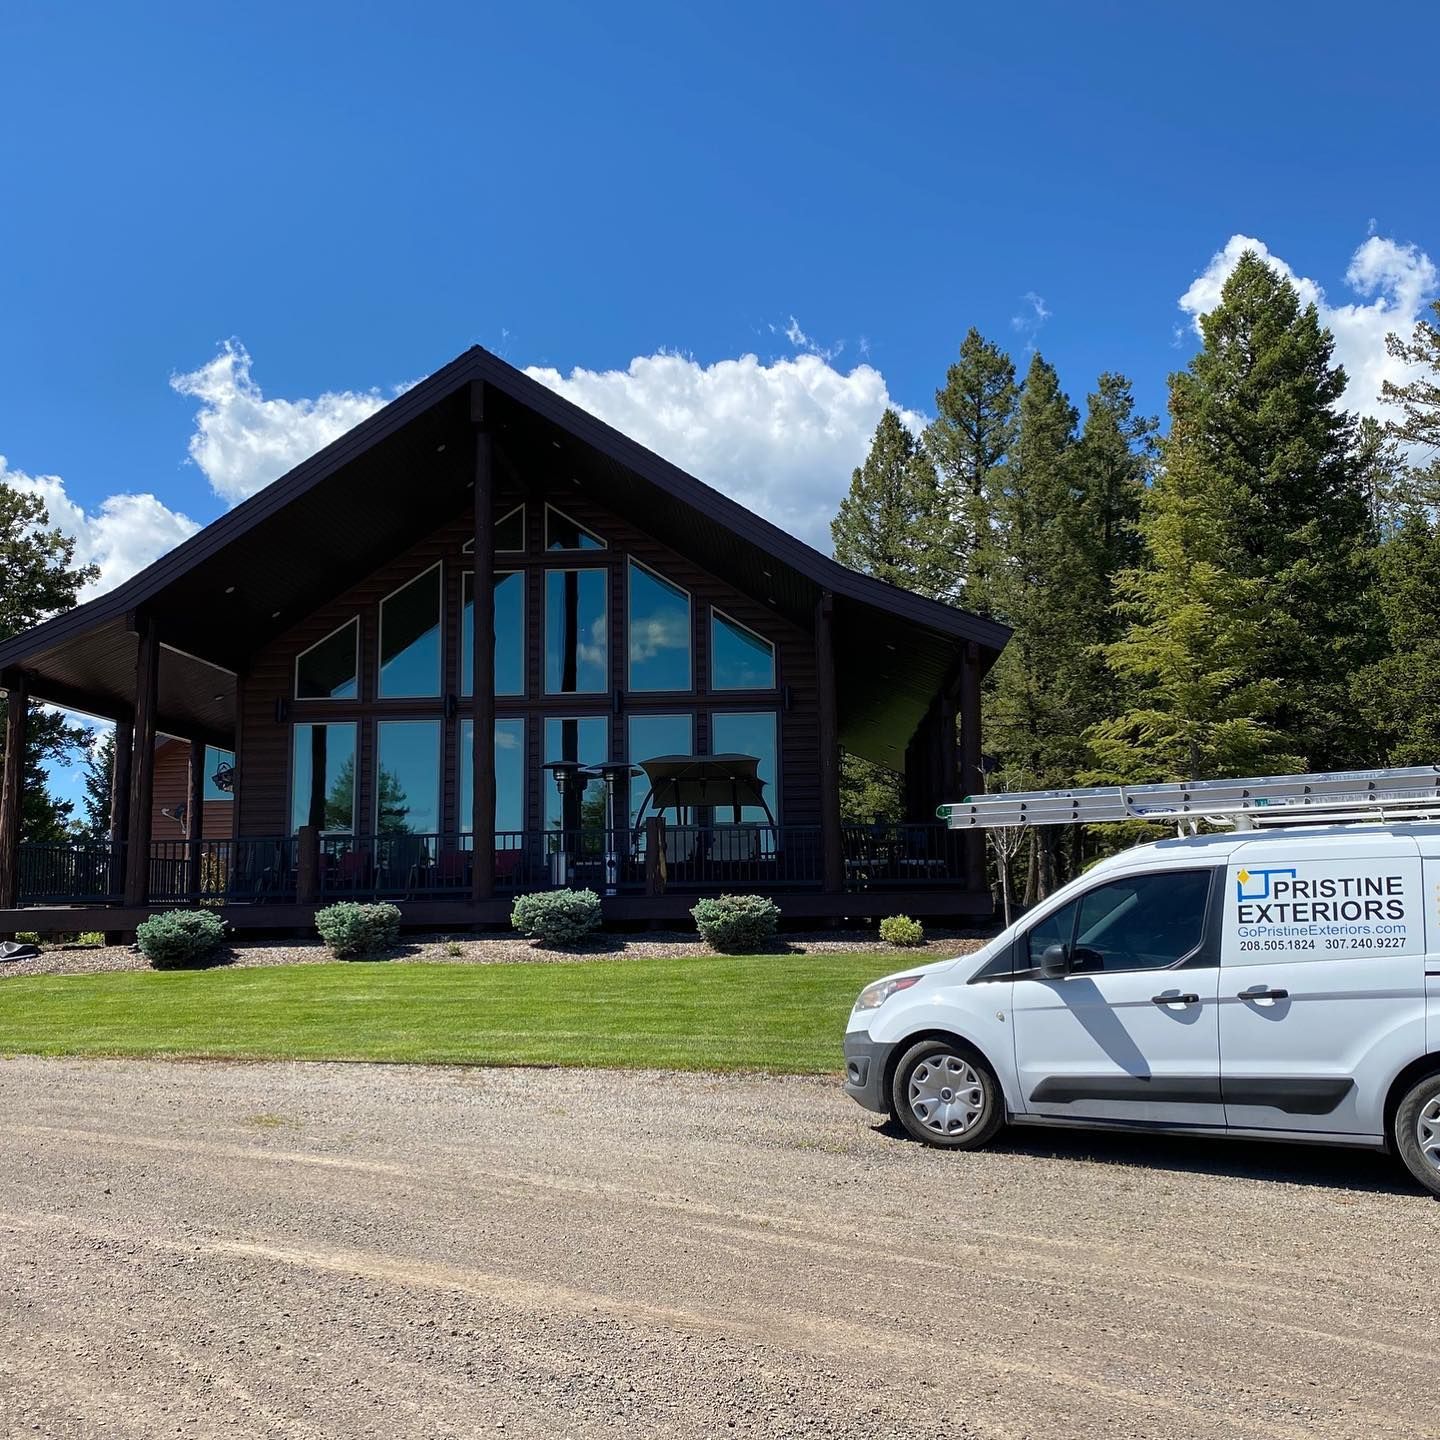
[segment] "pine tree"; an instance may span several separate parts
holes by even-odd
[[[74,541],[51,526],[47,510],[40,497],[0,482],[0,639],[6,639],[75,604],[79,590],[99,573],[92,567],[74,567]],[[74,805],[49,794],[43,762],[65,755],[89,741],[90,731],[72,724],[59,714],[31,707],[26,724],[27,741],[22,773],[21,839],[27,841],[58,841],[65,838]],[[3,755],[4,719],[9,699],[0,700],[0,751]]]
[[[972,328],[963,340],[958,361],[949,367],[945,386],[936,392],[937,417],[925,431],[924,445],[940,477],[950,516],[945,533],[937,538],[951,558],[946,596],[979,613],[990,613],[993,606],[991,574],[998,556],[993,528],[995,494],[1001,469],[1015,441],[1019,393],[1013,363],[1003,351]]]
[[[885,409],[863,465],[853,471],[850,487],[831,526],[834,556],[842,565],[890,583],[931,596],[943,593],[949,583],[941,568],[943,557],[936,549],[937,536],[944,531],[943,508],[934,466],[893,409]]]
[[[1144,509],[1145,565],[1123,575],[1119,590],[1132,628],[1108,651],[1115,674],[1138,687],[1128,712],[1096,728],[1094,738],[1103,767],[1118,778],[1153,779],[1232,773],[1273,765],[1337,768],[1369,761],[1376,743],[1349,703],[1352,678],[1379,650],[1373,591],[1374,538],[1352,420],[1335,408],[1347,383],[1313,305],[1302,308],[1293,285],[1253,253],[1246,253],[1226,282],[1219,306],[1201,322],[1205,342],[1186,370],[1170,377],[1171,433],[1162,446],[1163,473]]]
[[[1386,338],[1389,354],[1409,365],[1420,367],[1423,373],[1405,384],[1386,381],[1382,386],[1382,398],[1399,408],[1399,418],[1387,423],[1387,433],[1407,446],[1415,457],[1408,470],[1410,504],[1434,510],[1440,507],[1440,300],[1431,303],[1436,322],[1420,319],[1407,342],[1392,334]]]
[[[1417,506],[1380,550],[1379,606],[1384,619],[1388,654],[1356,675],[1352,691],[1362,715],[1386,743],[1384,759],[1393,765],[1433,765],[1440,759],[1440,524]]]
[[[115,759],[115,736],[113,729],[104,732],[90,747],[86,757],[81,801],[82,817],[79,823],[80,832],[89,839],[99,841],[108,837],[110,825],[111,791]]]

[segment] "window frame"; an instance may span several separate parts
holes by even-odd
[[[445,683],[445,663],[446,643],[444,567],[444,559],[438,559],[432,564],[418,571],[376,602],[376,648],[375,697],[377,701],[396,701],[437,700],[443,698]],[[387,604],[397,596],[429,575],[433,571],[439,571],[436,583],[437,601],[437,627],[438,631],[435,688],[433,692],[403,695],[385,695],[384,690],[384,611]]]
[[[612,653],[614,618],[610,613],[611,587],[611,567],[607,565],[581,566],[561,564],[538,567],[543,579],[543,594],[541,606],[542,629],[540,649],[540,696],[564,699],[579,696],[604,696],[613,694],[612,677]],[[550,576],[570,573],[581,574],[586,572],[598,574],[603,578],[605,652],[604,665],[604,682],[599,689],[552,690],[548,685],[549,659],[548,644],[550,629]]]
[[[352,753],[355,773],[352,785],[352,808],[349,830],[333,830],[323,826],[318,827],[321,838],[332,836],[359,838],[361,833],[358,827],[360,817],[359,800],[360,785],[361,727],[359,719],[310,719],[300,718],[290,722],[291,740],[288,749],[288,788],[289,810],[288,835],[295,836],[302,827],[295,824],[296,745],[300,728],[310,729],[317,725],[327,727],[348,726],[353,733]]]
[[[691,695],[695,694],[695,606],[693,592],[627,553],[625,580],[625,619],[624,640],[626,660],[626,691],[648,696]],[[644,688],[636,686],[633,673],[634,661],[631,652],[631,636],[633,613],[633,587],[631,581],[632,569],[639,569],[664,586],[679,592],[685,598],[686,618],[687,683],[684,687]]]
[[[771,819],[747,820],[742,817],[738,825],[768,825],[773,823],[777,828],[783,825],[783,789],[784,773],[782,716],[779,706],[773,708],[748,706],[744,707],[713,709],[708,712],[709,749],[711,754],[738,753],[722,747],[716,743],[716,722],[726,717],[753,716],[767,716],[773,721],[774,777],[768,801]],[[722,824],[733,828],[737,821],[713,821],[717,827]]]
[[[354,704],[361,700],[360,649],[360,616],[357,612],[296,655],[292,667],[292,698],[296,703],[311,704]],[[354,645],[354,676],[355,694],[349,697],[325,696],[301,696],[299,688],[299,666],[305,657],[331,640],[349,626],[355,626]]]
[[[492,726],[492,768],[496,735],[501,725],[518,725],[520,733],[520,810],[521,825],[518,830],[494,829],[496,835],[528,835],[529,775],[529,741],[531,712],[495,714]],[[455,773],[456,833],[462,840],[472,835],[470,807],[464,805],[464,778],[467,761],[471,762],[471,797],[473,801],[473,753],[466,739],[467,731],[473,736],[473,717],[462,716],[456,727],[456,768]],[[497,804],[499,788],[497,772]]]
[[[717,605],[710,604],[711,629],[707,636],[709,679],[709,691],[730,694],[769,694],[780,690],[779,645],[750,626],[743,623]],[[718,618],[736,629],[754,637],[769,649],[772,662],[772,682],[765,686],[729,686],[719,684],[716,678],[716,647],[714,641],[714,624]]]
[[[632,742],[632,726],[638,721],[679,719],[688,721],[690,741],[688,753],[694,754],[700,714],[694,709],[658,709],[652,710],[648,708],[627,710],[623,715],[626,764],[639,767]],[[633,830],[636,822],[635,818],[630,816],[632,791],[631,786],[645,779],[643,772],[639,775],[630,776],[627,782],[625,798],[627,821],[627,829]]]
[[[425,836],[443,836],[445,776],[444,758],[444,736],[445,726],[443,717],[427,715],[398,715],[376,719],[374,729],[372,791],[372,823],[371,836],[377,841],[390,834],[401,834]],[[382,832],[380,828],[380,781],[382,750],[381,732],[386,725],[421,724],[434,725],[436,732],[436,790],[434,811],[437,823],[435,831]]]
[[[511,518],[518,511],[521,515],[521,544],[517,547],[504,547],[496,544],[494,553],[506,555],[522,555],[528,553],[528,521],[525,502],[521,502],[495,518],[494,531],[498,534],[500,525]],[[474,541],[473,536],[462,544],[462,554],[474,555]]]
[[[543,554],[574,555],[592,554],[610,550],[610,545],[607,539],[563,510],[547,501],[545,505],[544,524],[541,549]],[[599,543],[593,547],[576,547],[550,546],[550,517],[551,513],[558,515],[579,531],[590,536]]]
[[[541,758],[539,768],[541,834],[563,833],[563,815],[552,829],[550,821],[550,807],[552,794],[558,798],[553,773],[544,768],[550,763],[547,730],[552,721],[557,724],[598,720],[604,725],[604,759],[600,761],[578,761],[580,765],[609,763],[614,736],[613,726],[618,718],[607,709],[579,713],[567,712],[545,712],[540,715],[539,751]]]
[[[1208,873],[1208,890],[1203,906],[1201,936],[1192,949],[1166,966],[1143,966],[1092,971],[1072,971],[1060,979],[1068,979],[1073,974],[1091,978],[1120,974],[1155,973],[1198,968],[1218,968],[1220,962],[1219,945],[1222,923],[1224,866],[1193,864],[1132,870],[1106,875],[1034,921],[1017,936],[1013,951],[1013,972],[1004,976],[987,976],[983,978],[1039,978],[1041,972],[1030,960],[1029,942],[1033,933],[1065,908],[1074,908],[1067,949],[1073,952],[1077,936],[1081,907],[1087,898],[1102,889],[1129,880]]]

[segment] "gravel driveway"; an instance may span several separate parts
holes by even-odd
[[[0,1061],[0,1431],[9,1436],[501,1436],[1272,1437],[1437,1435],[1433,1356],[1440,1297],[1436,1209],[1379,1156],[1031,1133],[969,1158],[931,1152],[882,1132],[827,1081],[561,1071],[43,1061]]]

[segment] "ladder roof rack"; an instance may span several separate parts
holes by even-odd
[[[954,829],[997,829],[1039,825],[1112,823],[1132,820],[1190,822],[1215,819],[1245,830],[1267,824],[1374,822],[1392,818],[1440,818],[1440,765],[1431,766],[1125,786],[1105,786],[1062,790],[984,794],[940,805],[936,813]]]

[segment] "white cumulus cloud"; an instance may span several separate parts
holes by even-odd
[[[1385,419],[1390,409],[1378,400],[1384,380],[1402,383],[1413,377],[1413,369],[1386,353],[1386,336],[1393,331],[1406,337],[1436,291],[1440,276],[1428,253],[1372,233],[1352,254],[1344,279],[1359,300],[1333,304],[1322,286],[1311,278],[1299,275],[1258,238],[1235,234],[1227,242],[1179,299],[1180,309],[1190,315],[1196,332],[1200,333],[1200,318],[1218,305],[1223,285],[1246,250],[1253,251],[1293,282],[1303,304],[1316,304],[1321,323],[1334,334],[1336,359],[1349,377],[1344,406],[1355,413]]]
[[[76,539],[75,562],[99,567],[99,576],[80,593],[85,601],[116,587],[201,528],[185,514],[172,510],[151,493],[112,495],[103,500],[95,510],[88,512],[68,496],[63,479],[54,475],[33,476],[8,468],[5,458],[0,455],[0,482],[40,497],[46,505],[51,525]]]
[[[855,467],[862,463],[883,410],[893,405],[883,374],[864,363],[844,374],[819,355],[805,354],[764,363],[752,353],[704,366],[688,356],[665,352],[634,358],[625,370],[529,368],[526,373],[643,445],[828,554],[829,526]],[[925,418],[896,406],[906,424],[918,430]]]
[[[380,390],[326,392],[313,399],[290,400],[266,398],[251,375],[252,358],[238,339],[225,341],[214,358],[196,370],[171,376],[170,384],[179,393],[201,402],[188,448],[190,457],[205,475],[216,495],[231,505],[247,498],[379,410],[397,391],[385,396]]]

